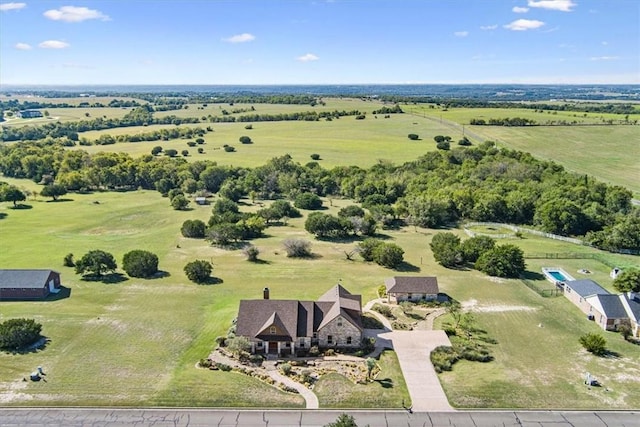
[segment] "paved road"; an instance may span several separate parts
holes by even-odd
[[[342,411],[297,410],[293,411],[186,409],[52,409],[25,408],[23,409],[0,409],[0,426],[5,427],[23,426],[27,427],[46,426],[83,427],[118,427],[122,426],[187,427],[213,426],[228,427],[244,426],[249,427],[268,427],[323,426],[335,420]],[[434,412],[410,413],[403,411],[377,411],[347,410],[349,414],[353,415],[358,426],[383,427],[408,426],[455,427],[514,426],[560,427],[638,427],[640,418],[640,411],[613,412],[531,411],[488,411]]]

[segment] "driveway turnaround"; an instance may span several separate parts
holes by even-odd
[[[430,354],[433,349],[442,345],[450,346],[451,344],[445,332],[440,330],[432,331],[405,331],[379,332],[378,337],[392,342],[392,346],[397,355],[412,402],[411,410],[418,412],[427,411],[449,411],[453,410],[449,403],[436,373],[430,360]]]
[[[636,427],[640,418],[640,411],[475,411],[425,412],[358,410],[319,411],[315,410],[272,410],[164,409],[139,408],[135,409],[93,408],[76,409],[72,408],[56,409],[48,408],[17,408],[15,409],[0,409],[0,425],[4,427],[62,426],[67,427],[122,427],[126,426],[183,427],[201,427],[208,426],[231,427],[241,426],[252,427],[291,427],[295,426],[316,427],[323,426],[334,421],[341,413],[346,412],[354,417],[357,425],[375,427],[418,426],[441,427],[520,426],[553,427]]]

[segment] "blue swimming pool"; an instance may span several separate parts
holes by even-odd
[[[575,280],[574,278],[561,268],[545,267],[541,269],[543,273],[548,280],[553,283],[570,281]]]

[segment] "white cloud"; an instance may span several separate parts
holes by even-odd
[[[108,21],[110,17],[97,10],[91,9],[84,7],[64,6],[57,9],[53,9],[46,11],[43,15],[49,19],[57,21],[61,21],[73,23],[76,22],[81,22],[86,20],[97,19],[104,21]]]
[[[607,41],[603,41],[602,40],[601,45],[606,46],[608,45],[608,42]]]
[[[566,12],[571,12],[573,7],[577,5],[571,0],[538,0],[540,1],[532,0],[528,0],[528,6],[530,7],[561,11]]]
[[[532,29],[536,29],[541,27],[546,24],[544,22],[537,20],[518,19],[510,23],[511,24],[504,25],[504,28],[515,31],[524,31]]]
[[[302,62],[308,62],[315,61],[319,60],[319,57],[311,53],[307,53],[307,54],[297,57],[296,60]]]
[[[20,43],[16,43],[16,44],[14,47],[19,50],[31,50],[32,48],[32,46],[26,43],[24,43],[18,42]]]
[[[230,37],[223,39],[223,41],[231,43],[242,43],[249,42],[255,40],[255,36],[249,33],[241,33],[243,34],[234,35]]]
[[[8,3],[4,3],[0,4],[0,11],[20,10],[21,9],[25,7],[26,7],[26,3],[19,3],[12,2]]]
[[[62,41],[56,40],[48,40],[43,42],[38,45],[40,48],[51,49],[62,49],[66,48],[70,46],[68,43]]]
[[[516,6],[512,8],[512,12],[517,13],[525,13],[529,11],[529,8],[525,7],[520,7]]]
[[[600,56],[598,57],[591,57],[590,60],[593,61],[608,61],[621,59],[617,56]]]
[[[457,37],[464,37],[468,36],[469,32],[467,31],[458,31],[453,34]]]
[[[494,30],[498,28],[498,26],[499,25],[496,24],[492,25],[480,26],[480,29],[483,30]]]

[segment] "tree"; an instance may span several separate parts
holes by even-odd
[[[189,155],[189,151],[186,149],[185,149],[181,151],[181,155],[184,157],[188,157]]]
[[[310,155],[310,158],[315,161],[317,161],[321,159],[321,158],[320,154],[314,153]]]
[[[345,219],[326,214],[319,212],[312,212],[307,218],[305,222],[305,229],[306,231],[319,237],[341,237],[346,235],[351,224]]]
[[[10,319],[0,323],[0,349],[9,350],[19,350],[35,342],[40,339],[42,327],[41,323],[36,323],[34,319],[19,318],[14,319]]]
[[[60,196],[67,194],[67,190],[64,186],[57,184],[49,184],[44,187],[41,192],[41,195],[45,197],[52,197],[53,201],[57,201]]]
[[[443,142],[438,142],[436,145],[437,148],[441,150],[449,150],[450,148],[450,142],[446,141],[441,141]]]
[[[296,258],[302,258],[311,256],[311,243],[305,240],[299,239],[290,238],[283,241],[283,245],[287,253],[287,257]]]
[[[154,276],[158,271],[158,256],[146,250],[133,250],[126,253],[123,258],[123,269],[130,277],[147,278]]]
[[[203,260],[196,260],[185,264],[184,271],[188,279],[196,283],[205,283],[208,281],[213,270],[213,266],[209,261]]]
[[[177,195],[171,199],[171,206],[172,206],[174,210],[182,210],[186,209],[190,202],[184,195],[180,194],[178,195]]]
[[[297,195],[294,201],[294,206],[301,209],[312,210],[316,210],[322,208],[322,201],[316,194],[305,192],[307,193],[301,193]]]
[[[26,195],[19,189],[16,186],[10,185],[6,186],[0,186],[0,201],[4,201],[13,202],[14,209],[17,206],[17,202],[26,200]]]
[[[251,138],[248,136],[242,136],[239,138],[239,142],[241,142],[243,144],[251,144],[252,142]]]
[[[622,271],[613,281],[613,285],[616,290],[620,292],[640,292],[640,269],[634,268],[630,268]]]
[[[392,243],[383,243],[375,248],[373,252],[374,261],[378,264],[387,268],[397,268],[403,262],[403,258],[404,250],[397,245]]]
[[[460,247],[460,238],[449,232],[444,232],[442,233],[438,233],[433,236],[430,246],[436,261],[443,266],[448,267],[453,267],[460,264],[463,259]]]
[[[176,149],[166,149],[168,150],[164,150],[165,155],[169,157],[173,157],[177,156],[178,152]]]
[[[465,261],[475,263],[480,256],[484,253],[494,248],[496,243],[494,239],[488,236],[483,236],[479,235],[463,241],[460,247],[463,257]]]
[[[547,232],[565,235],[580,235],[585,233],[588,229],[588,219],[576,203],[567,199],[553,199],[543,204],[537,208],[534,217],[534,223],[540,226]]]
[[[606,342],[605,338],[601,335],[596,333],[588,333],[581,336],[579,339],[580,344],[589,352],[593,353],[594,355],[601,356],[606,354]]]
[[[345,218],[354,217],[364,217],[365,215],[365,210],[360,207],[356,205],[350,205],[340,209],[338,212],[338,216],[341,217]]]
[[[411,133],[409,134],[408,135],[408,139],[413,140],[419,140],[419,135],[417,134]]]
[[[353,416],[344,413],[340,415],[339,415],[335,422],[331,422],[331,423],[325,425],[324,427],[358,427]]]
[[[458,145],[463,146],[471,146],[472,144],[470,140],[465,136],[463,138],[458,141]]]
[[[358,244],[358,251],[360,255],[364,260],[369,262],[374,261],[375,256],[374,255],[375,249],[384,243],[380,239],[372,238],[367,238]]]
[[[152,155],[156,156],[162,152],[163,150],[164,149],[160,146],[156,146],[152,148],[151,153]]]
[[[197,219],[195,220],[188,220],[184,221],[181,228],[181,232],[184,237],[191,238],[205,238],[205,225],[203,221]]]
[[[482,254],[475,263],[475,268],[491,276],[513,278],[517,278],[526,268],[523,251],[518,246],[508,244],[500,245]]]
[[[367,373],[367,378],[369,378],[370,380],[373,371],[377,364],[377,362],[375,358],[370,357],[366,359]]]
[[[75,263],[75,272],[78,274],[95,276],[99,277],[108,272],[114,272],[117,268],[117,264],[112,254],[101,250],[91,250]]]

